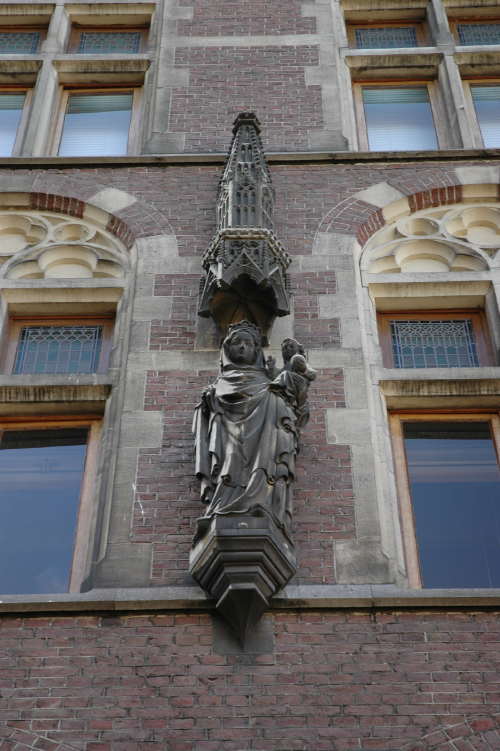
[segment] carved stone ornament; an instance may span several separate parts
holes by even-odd
[[[270,328],[275,317],[289,314],[289,296],[286,270],[292,261],[274,235],[272,228],[272,217],[274,202],[274,192],[260,137],[260,123],[253,113],[241,113],[235,120],[231,147],[219,188],[217,210],[218,230],[202,260],[205,275],[201,280],[198,312],[200,316],[213,318],[222,332],[226,331],[229,324],[246,318],[254,322],[265,332]]]
[[[493,203],[461,204],[421,210],[408,216],[401,216],[375,233],[366,244],[363,259],[363,270],[373,274],[381,274],[483,271],[498,264],[498,250],[500,246],[500,203]]]
[[[299,449],[300,430],[307,422],[309,415],[307,396],[309,385],[317,375],[307,364],[303,347],[293,339],[286,339],[282,344],[283,368],[278,371],[272,358],[264,359],[261,330],[249,321],[230,325],[221,349],[220,370],[217,380],[205,390],[195,412],[193,427],[196,445],[196,473],[201,482],[201,501],[206,504],[205,515],[199,519],[190,559],[190,571],[199,584],[215,599],[218,611],[227,619],[243,642],[248,629],[259,619],[274,594],[282,588],[296,571],[293,542],[291,537],[292,489],[295,476],[295,459]]]
[[[104,278],[121,278],[129,263],[128,256],[121,244],[110,232],[88,220],[80,219],[53,212],[31,211],[10,209],[0,211],[0,236],[2,240],[0,251],[0,278],[23,280],[28,279],[73,278],[79,279]]]

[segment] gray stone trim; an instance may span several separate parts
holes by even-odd
[[[266,156],[269,163],[276,164],[301,162],[307,164],[319,162],[340,163],[363,163],[378,162],[394,164],[398,162],[411,163],[415,162],[480,161],[490,162],[500,158],[498,149],[452,149],[425,151],[370,151],[329,151],[319,150],[288,152],[268,152]],[[227,156],[225,152],[188,154],[169,153],[134,156],[70,157],[41,157],[0,157],[0,168],[17,169],[54,167],[61,168],[84,166],[96,166],[100,168],[121,166],[126,168],[139,166],[168,165],[212,164],[223,165]]]
[[[500,605],[500,589],[444,589],[410,590],[387,585],[288,585],[271,603],[271,610],[345,609],[412,608],[451,608],[474,609],[486,607],[499,609]],[[16,595],[4,596],[0,603],[0,615],[19,613],[33,614],[46,612],[61,613],[97,612],[110,611],[115,612],[173,610],[215,610],[215,604],[198,586],[180,587],[134,588],[117,588],[95,589],[85,593],[34,595]]]

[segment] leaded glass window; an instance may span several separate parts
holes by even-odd
[[[437,140],[427,86],[414,86],[412,87],[362,87],[362,96],[369,150],[432,150],[437,148]]]
[[[402,26],[400,27],[392,26],[386,27],[377,27],[357,28],[354,30],[355,34],[356,47],[373,49],[386,48],[416,47],[418,44],[417,39],[416,26]]]
[[[460,44],[465,45],[489,45],[500,44],[500,23],[493,23],[464,24],[457,24],[457,30]]]
[[[82,31],[79,38],[79,42],[77,50],[78,53],[95,54],[132,53],[136,53],[140,51],[141,35],[140,31]]]
[[[479,363],[472,321],[467,319],[447,320],[393,320],[389,321],[394,367],[399,368],[467,367],[477,367]]]
[[[0,54],[35,54],[38,50],[41,34],[37,31],[28,31],[26,32],[0,32]]]
[[[487,148],[496,148],[500,146],[500,85],[471,85],[470,89],[484,145]]]
[[[103,327],[98,325],[67,325],[55,326],[22,326],[16,354],[13,372],[17,374],[28,373],[46,373],[55,374],[78,373],[92,373],[97,371],[101,349]]]

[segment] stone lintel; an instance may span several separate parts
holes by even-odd
[[[390,379],[380,379],[379,384],[380,388],[386,399],[388,408],[396,409],[449,408],[457,409],[484,408],[493,408],[498,409],[500,405],[500,377],[492,378],[468,377],[454,378],[450,372],[450,377],[441,379],[435,378],[419,378],[414,375],[406,378],[402,377],[396,380]],[[498,370],[496,367],[487,370]]]

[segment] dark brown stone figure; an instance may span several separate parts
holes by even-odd
[[[222,346],[220,374],[216,381],[204,393],[195,413],[194,430],[196,437],[196,473],[202,484],[201,497],[207,505],[205,516],[199,520],[198,534],[202,534],[213,515],[248,514],[252,516],[269,515],[286,534],[290,535],[292,485],[295,475],[295,457],[298,451],[299,430],[308,421],[307,390],[316,373],[307,365],[302,345],[289,338],[283,344],[284,369],[278,373],[263,358],[261,331],[247,320],[230,326]]]
[[[264,361],[261,330],[251,323],[242,321],[230,326],[222,346],[219,377],[205,391],[195,413],[194,430],[196,437],[196,473],[201,482],[201,500],[208,505],[205,514],[199,521],[190,558],[190,573],[214,600],[217,609],[231,625],[243,644],[247,633],[268,606],[270,598],[287,583],[297,569],[290,532],[292,509],[292,488],[295,477],[295,460],[299,446],[299,430],[308,420],[307,390],[316,373],[308,367],[302,346],[291,338],[283,343],[284,368],[278,372],[272,360]]]

